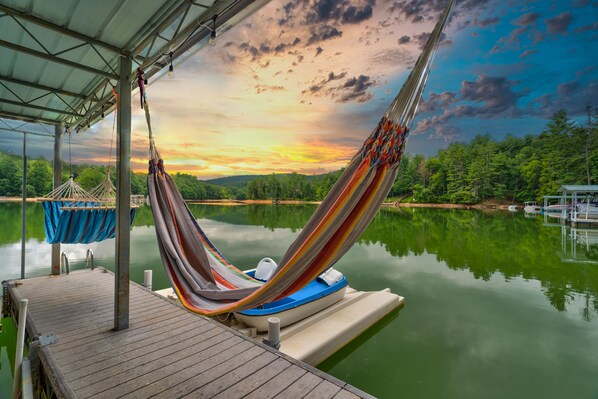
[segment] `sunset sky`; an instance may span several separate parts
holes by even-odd
[[[368,135],[399,90],[444,5],[446,0],[383,1],[273,0],[237,26],[218,37],[215,47],[206,46],[175,67],[175,79],[162,78],[149,84],[148,92],[157,143],[169,172],[188,172],[202,179],[234,175],[296,172],[315,175],[343,167]],[[413,125],[406,152],[432,155],[453,141],[467,141],[479,133],[488,133],[499,140],[509,134],[518,136],[539,133],[552,113],[563,107],[581,121],[588,101],[598,105],[598,1],[583,0],[537,1],[459,0],[436,57],[420,111]],[[107,163],[113,119],[108,117],[88,131],[71,137],[73,162]],[[133,169],[144,172],[147,164],[147,133],[138,103],[138,93],[133,93]],[[50,140],[32,137],[29,155],[52,158]],[[1,134],[0,149],[20,153],[21,146],[19,137]],[[64,157],[68,158],[66,137]]]

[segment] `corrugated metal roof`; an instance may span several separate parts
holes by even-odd
[[[117,84],[119,57],[130,56],[133,60],[132,76],[137,67],[141,67],[149,78],[168,65],[168,53],[172,50],[174,60],[190,50],[200,48],[211,31],[213,17],[217,16],[217,32],[223,33],[269,0],[66,0],[57,1],[13,0],[0,0],[0,117],[56,124],[62,123],[74,129],[92,124],[113,106],[112,87]]]
[[[579,193],[589,193],[598,192],[598,185],[564,185],[560,187],[558,191],[561,192],[574,193],[572,192]]]

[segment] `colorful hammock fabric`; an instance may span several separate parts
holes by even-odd
[[[89,243],[104,240],[115,237],[116,225],[116,215],[114,207],[101,207],[99,203],[87,202],[59,201],[44,201],[42,204],[45,214],[45,219],[44,228],[47,242],[52,244],[59,243],[67,244],[76,243]],[[133,220],[136,212],[135,207],[131,211],[131,221]]]
[[[150,156],[148,180],[149,197],[155,222],[156,234],[163,263],[172,285],[183,305],[191,311],[206,315],[212,315],[246,309],[285,297],[297,291],[337,262],[352,246],[374,217],[393,184],[409,130],[409,126],[415,114],[424,89],[433,56],[454,1],[450,0],[405,84],[381,120],[282,258],[271,279],[264,284],[247,276],[229,262],[216,248],[198,224],[178,191],[172,178],[164,169],[164,163],[155,146],[151,125],[148,103],[144,103],[150,138]]]

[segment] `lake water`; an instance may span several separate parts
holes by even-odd
[[[347,276],[351,286],[360,290],[379,290],[387,287],[406,298],[405,307],[388,317],[318,367],[373,395],[383,398],[481,398],[598,398],[598,233],[546,225],[542,216],[528,218],[519,213],[414,208],[410,209],[383,208],[359,241],[335,266]],[[192,205],[191,210],[219,249],[235,264],[245,269],[254,267],[262,257],[280,258],[314,210],[315,206],[232,206]],[[166,288],[168,284],[157,249],[150,208],[141,208],[132,227],[130,278],[142,283],[144,269],[154,269],[154,289]],[[0,280],[20,277],[20,205],[0,203]],[[40,205],[28,205],[27,276],[49,274],[50,246],[44,242],[43,213]],[[114,239],[91,245],[63,245],[73,268],[82,268],[86,250],[92,247],[97,264],[112,268]],[[0,385],[9,388],[10,370],[7,348],[14,350],[4,332],[0,339]]]

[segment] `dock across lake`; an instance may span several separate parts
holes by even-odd
[[[39,372],[34,375],[37,387],[60,398],[179,398],[183,397],[198,398],[370,398],[371,396],[327,374],[246,337],[208,318],[192,314],[177,304],[131,282],[130,294],[130,327],[122,331],[113,331],[114,303],[114,275],[106,269],[74,271],[68,275],[41,277],[8,282],[4,312],[15,315],[19,299],[29,299],[27,333],[36,346],[40,362]],[[40,346],[37,337],[55,335],[57,342]]]

